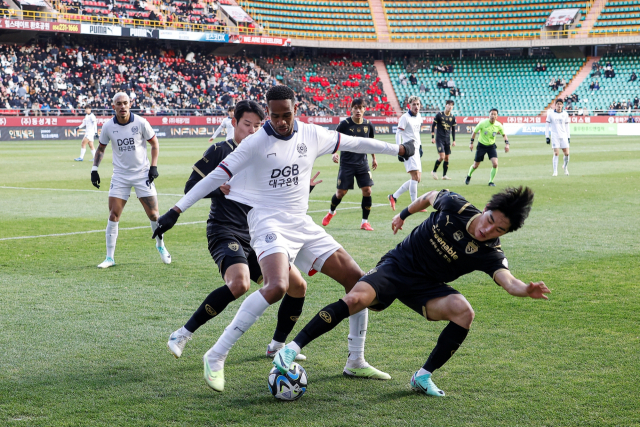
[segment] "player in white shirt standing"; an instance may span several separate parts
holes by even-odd
[[[147,120],[141,117],[130,113],[131,104],[129,96],[123,92],[119,92],[113,98],[113,107],[115,111],[115,117],[103,124],[98,148],[95,156],[91,174],[91,181],[95,187],[100,188],[100,178],[98,172],[98,168],[104,156],[105,150],[108,144],[112,143],[113,159],[113,175],[111,181],[109,193],[109,209],[110,213],[106,233],[107,255],[105,261],[98,265],[99,268],[107,268],[115,265],[114,255],[118,231],[119,219],[133,187],[150,221],[152,231],[157,228],[158,211],[157,194],[154,181],[159,175],[157,169],[157,163],[159,152],[159,145],[157,137]],[[156,238],[156,246],[163,262],[167,264],[171,263],[171,256],[166,249],[162,237]],[[151,165],[147,157],[147,142],[151,147]]]
[[[234,138],[234,128],[232,124],[233,115],[236,107],[232,106],[228,108],[228,116],[222,121],[220,125],[216,130],[213,135],[209,140],[209,142],[213,142],[218,135],[222,133],[222,130],[225,130],[227,137],[226,135],[227,140]]]
[[[554,151],[553,162],[553,176],[557,176],[558,159],[559,155],[559,149],[562,149],[564,156],[563,168],[565,172],[565,175],[569,175],[568,167],[569,159],[570,129],[570,120],[567,112],[563,110],[563,100],[559,99],[555,103],[555,110],[548,110],[547,114],[545,131],[546,143],[551,145]]]
[[[294,91],[283,85],[271,87],[266,96],[270,120],[257,132],[249,136],[212,171],[190,190],[176,205],[160,218],[154,236],[167,232],[177,221],[180,214],[228,180],[231,190],[227,198],[252,207],[247,216],[252,247],[258,257],[265,285],[245,299],[233,320],[216,343],[204,356],[204,376],[208,386],[217,391],[224,390],[224,362],[232,346],[258,319],[270,305],[282,299],[289,286],[289,271],[292,263],[310,276],[319,271],[340,283],[349,291],[364,273],[348,253],[307,214],[309,197],[309,182],[316,157],[342,150],[358,153],[376,153],[409,157],[414,154],[414,144],[394,145],[368,138],[353,137],[294,120],[297,109]],[[364,359],[364,344],[367,326],[367,313],[350,317],[348,361],[343,371],[344,375],[380,379],[390,379],[389,375],[370,366]],[[331,313],[327,313],[327,322],[332,321]]]
[[[400,118],[396,134],[396,143],[399,145],[405,142],[412,142],[415,146],[415,154],[407,160],[402,160],[405,166],[406,172],[410,174],[410,180],[406,181],[395,193],[388,195],[388,199],[393,210],[395,211],[395,205],[398,198],[405,192],[409,190],[412,203],[417,198],[418,192],[418,184],[421,180],[421,174],[422,170],[421,163],[422,150],[420,136],[420,130],[423,120],[419,112],[421,104],[420,98],[416,96],[409,97],[410,109]]]
[[[75,129],[77,130],[85,127],[85,134],[83,138],[81,143],[81,147],[80,156],[74,159],[76,161],[83,161],[84,156],[86,151],[86,146],[88,143],[92,154],[92,158],[94,157],[96,152],[93,142],[96,136],[97,132],[97,120],[95,115],[91,111],[91,107],[87,106],[85,109],[86,114],[81,124]]]

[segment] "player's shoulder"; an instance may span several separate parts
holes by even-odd
[[[461,214],[468,209],[477,211],[478,209],[469,202],[461,195],[447,189],[442,189],[436,196],[433,206],[436,210],[440,211],[447,210],[454,211]]]
[[[115,125],[116,118],[115,115],[110,119],[105,121],[102,126],[102,130],[103,132],[110,129],[111,128]]]
[[[148,120],[145,118],[139,115],[131,113],[131,115],[133,116],[133,120],[132,118],[131,122],[136,123],[136,122],[144,125],[149,124]]]

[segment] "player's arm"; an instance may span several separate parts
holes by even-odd
[[[377,169],[378,165],[375,154],[371,154],[372,160],[372,165],[371,167],[374,172]],[[375,133],[374,128],[370,122],[369,125],[369,131],[368,138],[375,138]]]
[[[339,139],[336,149],[340,148],[341,150],[364,154],[382,154],[399,156],[407,159],[415,154],[415,146],[412,141],[398,145],[393,145],[379,140],[368,138],[347,136],[349,135],[338,134]]]
[[[394,217],[392,221],[392,229],[395,235],[399,230],[401,230],[407,217],[428,207],[433,205],[437,196],[439,192],[435,190],[429,192],[418,198],[413,202],[406,208]]]
[[[567,116],[565,123],[566,132],[569,144],[570,142],[570,121],[568,115]]]
[[[510,148],[509,145],[510,144],[508,140],[508,138],[503,128],[502,129],[501,127],[500,132],[503,137],[505,145],[505,153],[508,153]]]
[[[214,133],[210,139],[209,138],[209,142],[211,142],[222,132],[223,128],[224,127],[222,123],[221,123],[214,132]]]
[[[147,141],[151,147],[151,163],[150,168],[148,174],[149,184],[153,183],[156,178],[158,178],[159,174],[157,170],[157,165],[159,154],[159,144],[156,134],[152,138]]]
[[[77,128],[78,129],[84,128],[87,124],[87,120],[85,117],[82,122]]]
[[[192,166],[193,171],[185,184],[184,194],[186,194],[199,182],[217,167],[223,159],[223,150],[218,150],[214,143],[204,154],[202,159],[201,159]],[[218,188],[207,195],[205,198],[222,197],[230,192],[228,190],[225,192]]]
[[[542,281],[538,282],[529,282],[528,285],[513,276],[509,270],[503,269],[505,270],[499,270],[495,275],[494,279],[498,285],[502,287],[511,295],[521,297],[529,297],[537,299],[549,299],[545,294],[551,293],[548,287]]]
[[[98,168],[104,156],[106,145],[101,142],[98,145],[94,159],[93,165],[91,171],[91,181],[94,186],[99,189],[100,187],[100,179],[98,171]]]
[[[455,116],[453,119],[452,129],[451,127],[452,142],[452,146],[456,146],[455,138],[456,128],[457,122],[456,124]]]
[[[545,123],[545,131],[546,143],[549,144],[550,144],[550,123],[547,115],[547,119]]]
[[[474,129],[471,136],[470,143],[470,151],[473,151],[473,147],[476,134],[476,132],[477,128],[474,128]]]
[[[432,144],[435,144],[435,133],[437,126],[436,122],[438,118],[438,116],[437,115],[433,122],[431,128],[431,140]]]

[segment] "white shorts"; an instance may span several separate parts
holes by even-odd
[[[131,187],[135,188],[136,196],[139,198],[144,197],[157,196],[155,185],[155,183],[148,184],[148,171],[134,175],[113,174],[110,185],[109,193],[109,197],[114,197],[127,201],[131,192]]]
[[[407,160],[404,161],[404,165],[406,170],[406,172],[413,171],[413,170],[422,172],[421,158],[420,157],[419,150],[417,147],[415,154]]]
[[[282,212],[260,210],[255,208],[249,212],[248,219],[251,236],[251,245],[255,252],[259,261],[268,255],[276,253],[283,253],[288,256],[289,262],[294,264],[303,272],[312,275],[321,270],[324,263],[330,256],[342,247],[338,242],[321,227],[315,223],[309,215],[295,215]]]
[[[557,138],[551,138],[551,145],[553,149],[564,149],[569,148],[569,144],[567,139]]]
[[[83,138],[84,140],[85,138],[91,141],[94,141],[96,136],[95,133],[85,133],[85,134]]]

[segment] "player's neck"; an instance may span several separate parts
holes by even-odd
[[[119,123],[123,125],[128,123],[130,121],[131,117],[131,113],[128,113],[127,116],[126,115],[124,119],[119,118],[121,117],[117,115],[116,114],[116,119]]]
[[[356,118],[352,116],[351,118],[354,123],[357,124],[362,124],[364,120],[363,118],[357,119]]]

